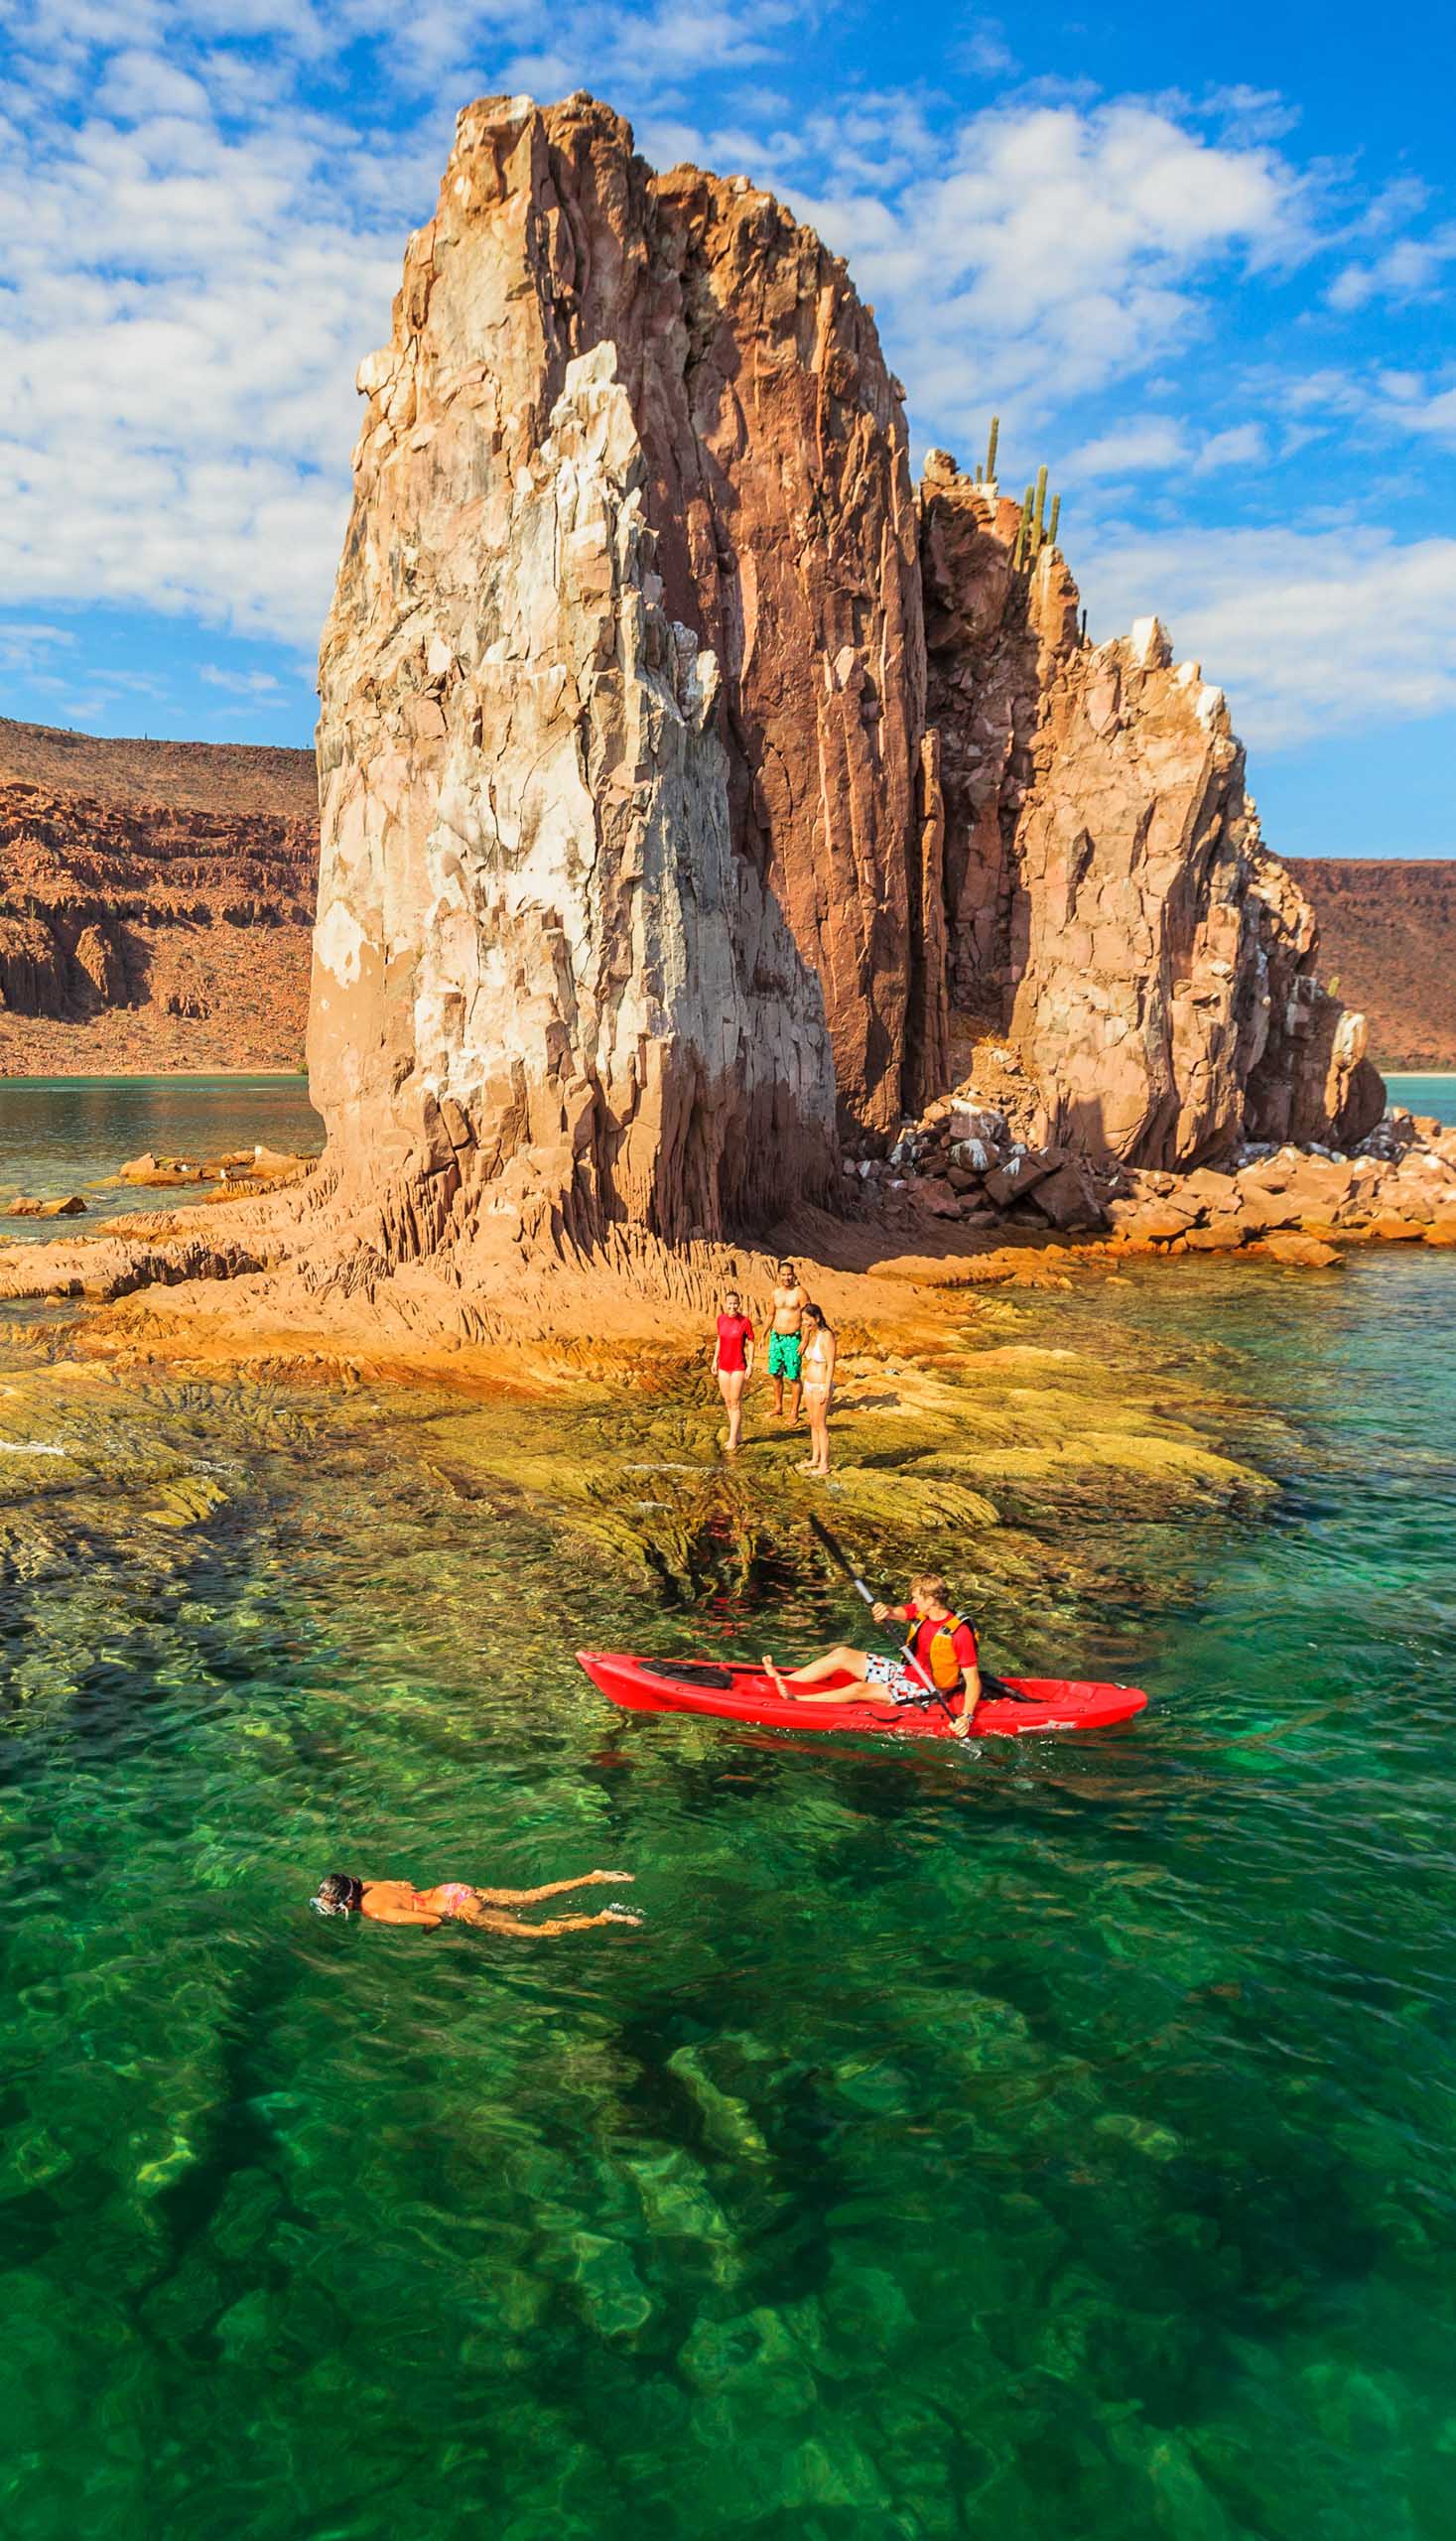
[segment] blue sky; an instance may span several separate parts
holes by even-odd
[[[1449,21],[1432,6],[1404,10],[1389,39],[1349,8],[1233,3],[1218,12],[898,9],[860,0],[0,0],[0,713],[111,733],[305,742],[313,731],[313,656],[344,526],[357,360],[385,335],[406,232],[430,213],[459,106],[480,92],[596,90],[629,116],[655,164],[689,158],[771,185],[849,258],[906,389],[917,454],[935,442],[973,460],[999,411],[1003,479],[1017,487],[1046,459],[1063,493],[1062,539],[1101,637],[1153,608],[1229,693],[1271,845],[1289,854],[1456,854],[1450,777],[1456,725],[1456,201],[1449,183]]]

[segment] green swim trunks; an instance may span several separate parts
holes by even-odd
[[[770,1378],[779,1378],[791,1384],[797,1384],[801,1381],[802,1335],[783,1333],[775,1330],[770,1333],[767,1365]]]

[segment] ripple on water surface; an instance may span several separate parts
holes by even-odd
[[[990,1539],[968,1547],[1003,1659],[1079,1658],[1154,1685],[1157,1708],[1126,1736],[914,1754],[611,1715],[573,1666],[577,1639],[684,1645],[702,1620],[610,1575],[528,1490],[463,1499],[434,1440],[461,1407],[37,1374],[19,1350],[0,1374],[50,1457],[0,1459],[5,1887],[0,1918],[6,2531],[31,2536],[507,2536],[1146,2533],[1299,2540],[1445,2531],[1452,2409],[1456,1775],[1450,1762],[1456,1289],[1444,1261],[1386,1256],[1310,1283],[1216,1267],[1048,1305],[1061,1342],[1163,1360],[1170,1382],[1241,1403],[1285,1486],[1273,1515],[1180,1517],[1125,1534],[1116,1592],[1091,1610],[1054,1560],[1017,1628]],[[531,1945],[319,1923],[305,1901],[323,1869],[526,1881],[598,1865],[634,1868],[647,1926]],[[814,1583],[750,1591],[742,1645],[794,1649],[856,1621],[834,1587]]]

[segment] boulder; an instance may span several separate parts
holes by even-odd
[[[1179,1197],[1191,1206],[1199,1216],[1210,1217],[1231,1209],[1237,1204],[1238,1186],[1235,1176],[1231,1173],[1199,1166],[1183,1177],[1179,1187]]]
[[[1338,1264],[1342,1258],[1336,1248],[1307,1235],[1281,1232],[1269,1237],[1262,1248],[1267,1257],[1282,1265],[1314,1269],[1326,1268]]]
[[[1002,1165],[996,1167],[986,1175],[985,1186],[988,1197],[999,1207],[1003,1208],[1028,1195],[1065,1160],[1063,1150],[1026,1150],[1011,1154]]]
[[[1369,1240],[1380,1242],[1409,1242],[1421,1240],[1426,1232],[1427,1222],[1413,1219],[1390,1210],[1384,1210],[1369,1222],[1364,1231]]]
[[[1171,1208],[1165,1203],[1156,1202],[1139,1209],[1132,1218],[1121,1220],[1122,1232],[1135,1244],[1147,1244],[1161,1247],[1170,1246],[1188,1235],[1189,1219],[1184,1210]]]
[[[1239,1250],[1245,1241],[1244,1231],[1233,1217],[1223,1217],[1208,1224],[1188,1229],[1187,1243],[1189,1250],[1207,1252],[1230,1252]]]
[[[914,1200],[919,1207],[938,1217],[959,1217],[962,1212],[962,1197],[949,1181],[933,1176],[924,1178],[912,1187]]]
[[[87,1213],[87,1204],[81,1195],[75,1193],[42,1202],[35,1213],[42,1219],[69,1218]]]
[[[1074,1229],[1098,1230],[1108,1224],[1107,1214],[1086,1162],[1070,1156],[1036,1184],[1030,1204],[1052,1227],[1064,1231]]]

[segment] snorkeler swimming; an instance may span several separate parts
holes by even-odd
[[[522,1890],[479,1888],[452,1881],[419,1892],[403,1880],[370,1881],[335,1872],[326,1875],[311,1903],[324,1916],[359,1916],[384,1924],[434,1930],[447,1920],[520,1938],[555,1935],[611,1923],[639,1926],[643,1916],[615,1903],[593,1915],[571,1915],[530,1922],[500,1910],[534,1904],[579,1889],[605,1884],[631,1883],[633,1874],[596,1869],[580,1877]]]

